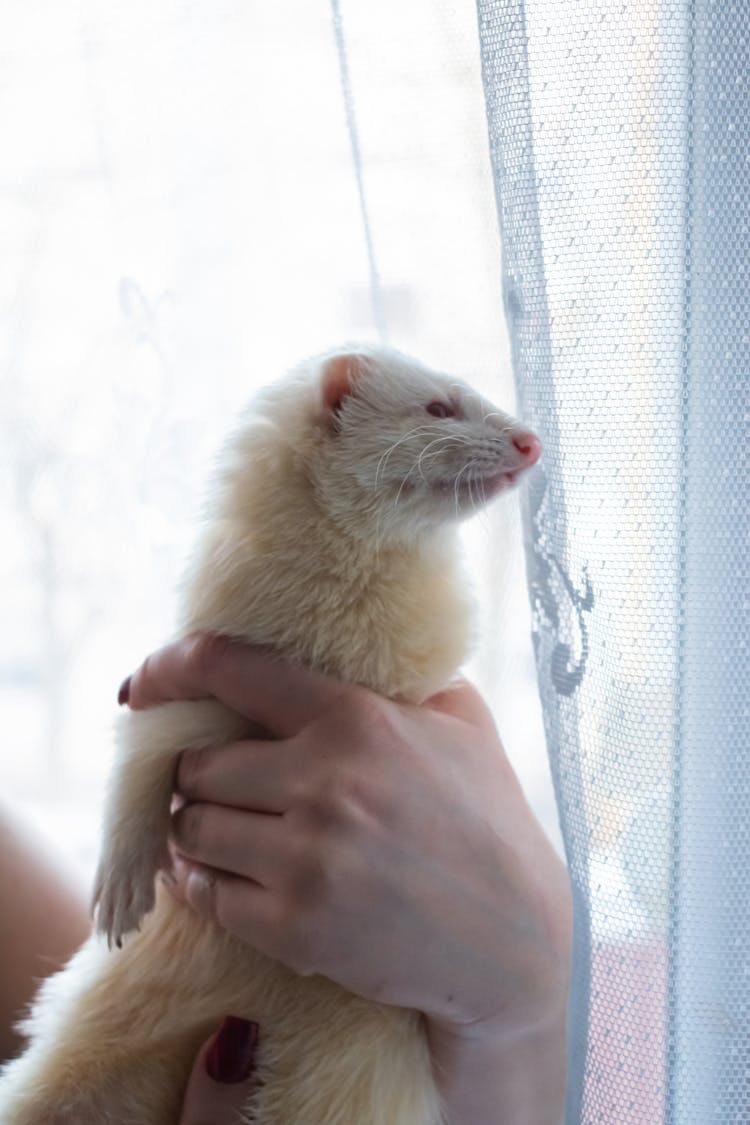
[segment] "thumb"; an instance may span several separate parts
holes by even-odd
[[[257,1023],[228,1015],[216,1034],[204,1043],[197,1054],[187,1086],[179,1125],[236,1125],[239,1113],[257,1086],[254,1070],[255,1053],[259,1029]]]

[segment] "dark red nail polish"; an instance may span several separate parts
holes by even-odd
[[[259,1027],[258,1023],[237,1017],[227,1016],[221,1026],[205,1057],[206,1072],[213,1080],[223,1083],[234,1083],[243,1081],[249,1077],[253,1070]]]
[[[118,704],[121,706],[129,703],[131,678],[129,675],[121,685],[118,692]]]

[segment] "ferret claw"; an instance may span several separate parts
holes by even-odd
[[[142,919],[153,908],[155,901],[155,878],[160,868],[169,865],[170,859],[169,854],[161,855],[145,854],[120,862],[108,857],[102,859],[96,879],[93,900],[95,911],[97,932],[105,936],[110,950],[114,942],[118,948],[122,948],[122,940],[128,933],[139,929]]]

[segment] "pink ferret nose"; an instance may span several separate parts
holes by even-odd
[[[540,456],[542,451],[542,446],[538,437],[533,432],[519,432],[513,437],[512,442],[514,446],[523,457],[523,467],[528,468],[536,463]]]

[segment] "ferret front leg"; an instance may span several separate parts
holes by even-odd
[[[118,731],[118,745],[105,812],[102,847],[95,879],[92,904],[96,909],[96,925],[98,932],[105,934],[109,945],[114,941],[119,947],[123,935],[138,927],[142,917],[152,909],[155,899],[154,879],[160,869],[169,867],[170,859],[167,846],[170,805],[178,748],[162,737],[167,718],[160,709],[152,712],[123,714]]]
[[[178,755],[184,749],[218,745],[239,736],[247,729],[248,722],[216,701],[172,702],[145,712],[127,712],[122,716],[118,732],[118,746],[103,827],[103,843],[93,891],[97,931],[107,936],[108,944],[121,944],[122,937],[139,926],[142,919],[153,907],[155,899],[155,878],[160,870],[169,868],[171,862],[167,844],[170,825],[170,807]]]

